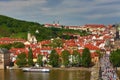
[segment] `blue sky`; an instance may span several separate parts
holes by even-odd
[[[0,14],[2,15],[6,15],[15,18],[28,21],[38,22],[42,24],[48,23],[52,23],[55,21],[59,21],[60,24],[65,25],[76,25],[93,24],[112,24],[119,23],[120,21],[120,0],[0,0]]]

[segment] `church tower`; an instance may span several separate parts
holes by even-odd
[[[29,33],[28,31],[27,40],[29,41],[31,37],[30,31]]]

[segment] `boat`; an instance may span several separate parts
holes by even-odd
[[[50,69],[48,68],[22,68],[22,71],[27,72],[50,72]]]

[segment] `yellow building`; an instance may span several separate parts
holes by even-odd
[[[0,69],[5,69],[8,65],[9,67],[10,59],[10,54],[8,50],[4,48],[0,48]]]

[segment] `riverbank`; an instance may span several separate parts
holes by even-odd
[[[52,70],[61,70],[72,71],[75,70],[73,71],[77,70],[86,71],[91,71],[91,68],[78,67],[72,67],[68,68],[49,68]]]
[[[67,67],[69,68],[62,67],[56,68],[50,67],[46,67],[44,68],[48,68],[52,70],[60,70],[73,71],[77,70],[86,71],[91,71],[91,68],[93,67],[88,68],[82,67]],[[14,67],[10,67],[7,69],[23,69],[15,66]]]

